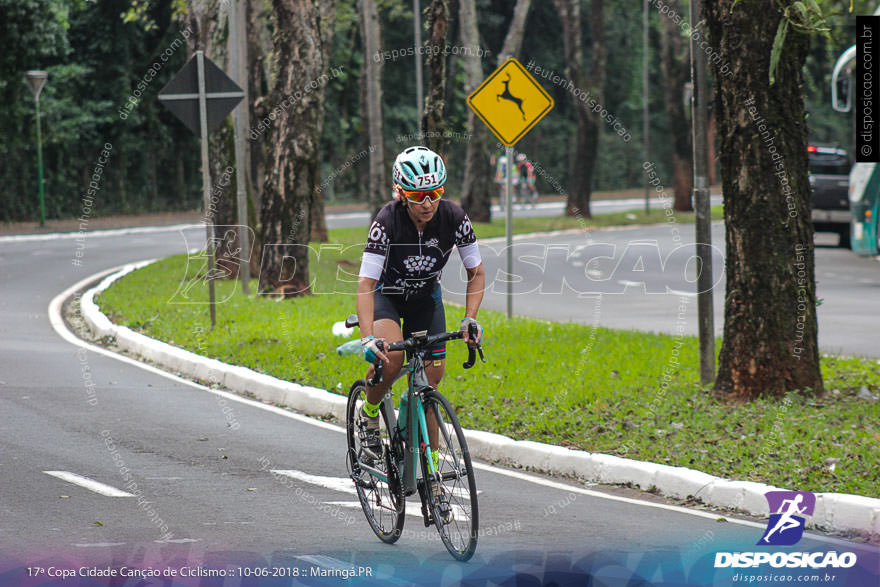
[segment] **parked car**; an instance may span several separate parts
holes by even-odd
[[[840,235],[839,246],[849,248],[851,221],[848,193],[851,162],[845,150],[836,146],[820,145],[808,145],[808,150],[810,175],[809,180],[812,191],[812,219],[815,231],[834,232]]]

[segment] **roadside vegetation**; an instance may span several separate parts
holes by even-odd
[[[466,372],[461,365],[467,354],[463,344],[449,343],[447,373],[441,388],[453,403],[465,427],[486,430],[514,437],[695,469],[727,478],[756,481],[794,489],[880,496],[880,478],[876,475],[877,447],[880,442],[880,402],[870,399],[880,388],[880,360],[824,356],[821,363],[827,391],[822,397],[790,392],[783,400],[760,399],[744,404],[721,403],[699,384],[697,339],[520,318],[507,321],[502,313],[480,310],[480,320],[486,329],[485,350],[487,361]],[[349,339],[331,335],[331,325],[354,311],[354,293],[364,228],[331,230],[331,241],[340,246],[334,251],[325,246],[319,259],[310,260],[314,296],[277,301],[267,296],[243,296],[237,283],[216,281],[218,326],[211,331],[205,303],[175,303],[207,300],[206,288],[196,274],[200,260],[176,255],[122,278],[98,299],[99,307],[115,322],[170,344],[284,379],[345,394],[352,380],[363,376],[367,365],[353,356],[337,357],[335,347]],[[563,228],[556,219],[528,219],[528,230]],[[457,329],[461,309],[447,305],[447,329]],[[185,301],[178,288],[196,278],[196,284]],[[494,236],[495,227],[476,225],[480,237]]]

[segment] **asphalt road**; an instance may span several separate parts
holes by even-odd
[[[597,230],[582,234],[517,238],[514,243],[513,313],[557,321],[565,321],[649,332],[697,334],[696,264],[689,261],[695,250],[694,226],[669,224]],[[819,308],[819,342],[821,350],[828,353],[880,357],[877,341],[880,336],[880,266],[877,259],[856,257],[850,250],[837,248],[835,235],[818,234],[816,240],[816,273]],[[506,255],[504,239],[492,239],[481,249],[489,283],[482,307],[506,312]],[[715,223],[712,230],[714,327],[717,336],[721,336],[724,324],[725,256],[723,223]],[[463,304],[464,283],[460,262],[454,254],[444,276],[445,296]]]
[[[644,208],[644,199],[636,198],[608,200],[593,200],[590,206],[592,214],[603,214]],[[534,205],[514,204],[514,217],[540,217],[558,215],[563,213],[565,202],[545,202]],[[342,227],[368,226],[372,218],[365,212],[353,212],[344,214],[333,214],[328,216],[328,222],[333,228]],[[492,213],[495,218],[504,218],[504,211],[497,205],[492,205]],[[652,209],[662,209],[661,200],[657,198],[651,198],[649,204]],[[712,205],[717,205],[721,203],[720,195],[712,196]]]
[[[53,298],[79,280],[122,263],[183,252],[187,246],[171,230],[148,231],[89,237],[83,250],[74,239],[0,240],[0,549],[0,584],[40,584],[24,579],[25,567],[60,570],[109,566],[147,568],[281,567],[308,574],[363,567],[364,585],[379,577],[389,584],[454,582],[463,577],[499,583],[517,573],[534,577],[540,584],[557,577],[563,584],[580,582],[588,571],[613,583],[631,575],[713,583],[712,559],[718,550],[752,550],[764,525],[749,522],[717,523],[717,515],[664,506],[651,499],[625,500],[626,490],[603,488],[604,498],[582,486],[482,465],[477,471],[483,534],[474,561],[465,566],[451,560],[432,529],[425,530],[417,517],[408,517],[406,534],[395,547],[384,546],[371,533],[344,478],[344,437],[339,428],[247,400],[216,393],[65,341],[51,327],[47,309]],[[801,549],[862,549],[858,545],[811,536],[800,543]],[[232,585],[256,583],[239,578],[221,582]],[[129,492],[132,496],[112,496],[113,490]],[[191,228],[191,244],[202,232]],[[339,576],[324,584],[341,584]]]

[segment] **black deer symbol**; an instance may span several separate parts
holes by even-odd
[[[507,75],[507,80],[501,81],[504,85],[504,92],[500,94],[497,94],[496,101],[503,99],[510,101],[516,104],[523,116],[523,120],[527,119],[522,108],[522,99],[518,98],[511,94],[509,88],[509,84],[511,77],[509,73]]]

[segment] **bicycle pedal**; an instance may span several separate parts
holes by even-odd
[[[361,450],[364,456],[373,461],[373,463],[377,462],[382,460],[381,454],[378,454],[370,448],[363,446]]]
[[[359,476],[351,475],[351,478],[356,485],[362,488],[367,489],[375,489],[375,484],[371,481],[367,481],[360,477]]]

